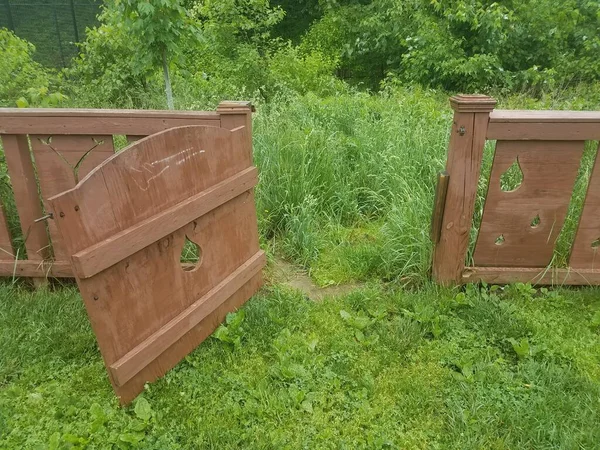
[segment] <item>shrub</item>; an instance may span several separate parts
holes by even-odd
[[[0,64],[0,106],[7,107],[15,107],[17,100],[21,97],[28,96],[28,89],[41,90],[47,92],[50,85],[53,80],[53,74],[32,59],[35,51],[34,45],[14,35],[11,31],[4,29],[0,29],[0,53],[2,56],[2,64]]]

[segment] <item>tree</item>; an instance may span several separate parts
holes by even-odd
[[[187,12],[183,5],[181,0],[115,0],[115,6],[122,13],[126,29],[141,45],[140,52],[135,55],[135,63],[139,70],[143,71],[150,67],[162,66],[168,109],[174,109],[169,67],[170,61],[177,56],[181,56],[180,42],[192,39],[200,40],[200,32],[196,22]]]

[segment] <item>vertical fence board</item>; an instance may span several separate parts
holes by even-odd
[[[16,204],[26,248],[28,260],[40,261],[48,257],[49,243],[45,222],[34,223],[35,219],[40,218],[43,214],[35,173],[26,135],[3,135],[2,139],[6,161],[15,197]]]
[[[577,232],[569,262],[569,265],[574,268],[591,269],[600,269],[600,144],[596,156],[593,170],[589,181],[588,188]]]
[[[7,221],[6,216],[4,212],[4,208],[2,204],[0,204],[0,260],[13,260],[15,256]]]

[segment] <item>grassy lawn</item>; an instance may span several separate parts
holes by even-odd
[[[210,338],[162,379],[150,385],[133,405],[122,409],[113,394],[77,289],[69,284],[33,291],[18,282],[0,284],[0,448],[182,448],[451,448],[598,448],[600,429],[600,288],[538,290],[525,285],[444,290],[429,282],[431,247],[428,232],[436,173],[444,164],[451,115],[445,95],[414,89],[372,95],[356,93],[326,99],[308,95],[262,106],[254,119],[254,152],[261,179],[256,193],[261,241],[270,259],[266,286],[229,321],[227,339]],[[565,266],[582,204],[596,143],[588,144],[565,225],[557,243],[553,266]],[[325,299],[313,301],[276,274],[282,257],[307,275],[302,283]],[[474,222],[480,218],[494,149],[486,148]],[[18,222],[6,173],[0,173],[0,190],[13,231]],[[503,101],[513,107],[567,106],[514,99]],[[23,237],[14,242],[21,250]]]
[[[522,285],[490,291],[469,286],[463,294],[427,285],[413,292],[372,284],[340,297],[311,302],[298,292],[276,284],[269,284],[237,314],[244,316],[240,326],[231,325],[230,334],[241,337],[238,346],[210,338],[163,379],[148,386],[144,394],[129,408],[117,406],[78,293],[73,287],[34,291],[8,285],[0,286],[0,448],[124,448],[597,448],[600,437],[600,344],[598,328],[600,293],[599,289],[536,291]]]

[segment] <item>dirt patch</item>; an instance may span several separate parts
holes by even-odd
[[[280,283],[284,285],[302,292],[305,296],[314,301],[319,301],[327,297],[334,297],[344,295],[360,287],[360,284],[353,283],[329,286],[323,288],[316,285],[304,270],[280,258],[276,258],[272,271],[272,281]]]

